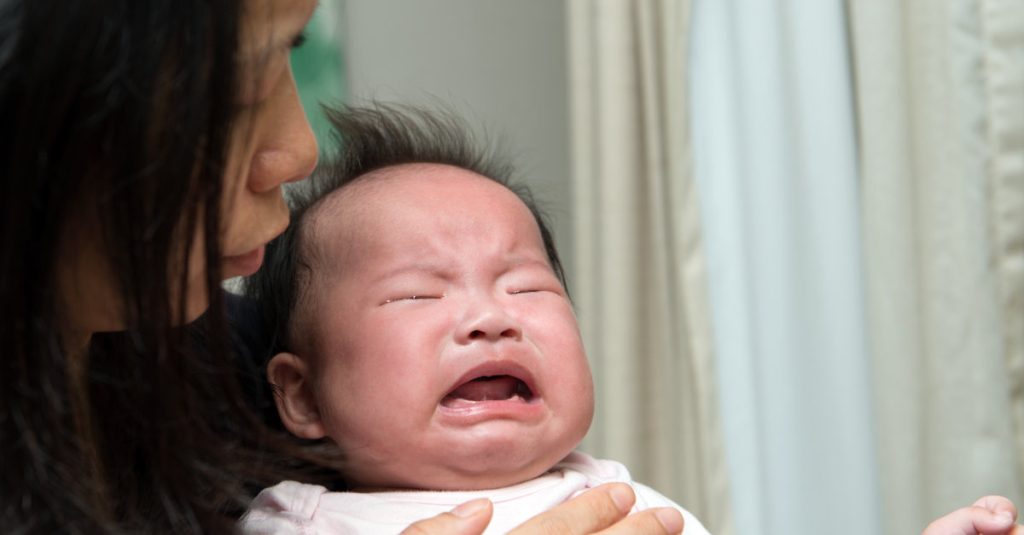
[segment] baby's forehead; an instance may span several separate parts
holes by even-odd
[[[328,223],[357,223],[366,217],[384,213],[413,211],[418,208],[426,208],[439,213],[447,207],[462,207],[479,203],[502,203],[506,206],[515,205],[521,214],[529,214],[533,220],[532,211],[519,195],[507,186],[493,179],[462,168],[441,164],[404,164],[375,170],[360,176],[324,197],[317,206],[315,217],[317,226],[323,226]]]
[[[435,223],[439,220],[454,224],[463,224],[470,218],[483,222],[490,228],[512,225],[539,239],[540,229],[532,210],[516,192],[498,181],[465,169],[442,164],[405,164],[376,170],[356,178],[323,197],[304,219],[300,231],[308,253],[315,258],[330,252],[332,256],[358,252],[349,250],[350,246],[379,243],[381,231],[393,227],[401,221],[414,232],[436,229]],[[493,206],[506,208],[492,211],[488,208]]]
[[[521,199],[507,186],[495,179],[464,168],[446,164],[426,163],[410,163],[381,168],[364,174],[354,179],[338,191],[346,201],[358,200],[362,201],[379,197],[390,197],[399,196],[426,201],[428,197],[457,194],[489,198],[504,198],[525,206]]]

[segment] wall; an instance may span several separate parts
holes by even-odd
[[[567,90],[564,2],[545,0],[433,0],[426,2],[402,0],[344,0],[339,14],[344,35],[349,101],[371,99],[451,105],[471,123],[499,140],[550,215],[567,273],[572,271]]]

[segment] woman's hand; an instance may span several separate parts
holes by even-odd
[[[1014,524],[1017,514],[1017,509],[1010,500],[1001,496],[986,496],[976,501],[972,506],[959,509],[940,518],[931,523],[921,535],[978,535],[983,533],[987,535],[1024,535],[1024,526]]]
[[[597,533],[605,534],[668,535],[681,533],[683,528],[683,517],[677,510],[669,508],[650,509],[627,517],[635,501],[635,494],[630,486],[622,483],[609,483],[596,488],[528,521],[511,532],[511,535],[553,534],[578,535]]]
[[[467,502],[446,513],[414,523],[402,531],[400,535],[481,535],[489,522],[493,513],[493,505],[489,500],[481,498]]]
[[[533,518],[512,531],[511,535],[584,535],[600,533],[607,535],[669,535],[681,533],[683,528],[683,520],[680,512],[670,508],[651,509],[627,516],[635,500],[635,494],[627,484],[611,483],[596,488]],[[463,504],[451,512],[418,522],[403,531],[403,535],[481,535],[490,519],[494,509],[489,501],[482,499]]]

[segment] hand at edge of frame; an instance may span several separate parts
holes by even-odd
[[[971,505],[952,512],[934,521],[923,531],[921,535],[1024,535],[1024,526],[1014,523],[1017,517],[1017,510],[1013,502],[1003,496],[984,496]]]

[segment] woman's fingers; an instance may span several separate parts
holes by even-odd
[[[624,535],[628,534],[663,535],[675,535],[683,532],[684,522],[681,513],[674,508],[657,508],[647,510],[628,516],[609,528],[599,531],[600,535]]]
[[[1017,509],[1011,500],[1002,496],[990,495],[979,499],[972,505],[975,507],[980,507],[988,510],[994,513],[1006,513],[1010,515],[1012,520],[1016,520],[1017,514]]]
[[[464,503],[451,511],[437,516],[416,522],[401,532],[401,535],[481,535],[490,521],[493,511],[493,505],[489,500],[481,498]]]
[[[682,532],[683,518],[677,510],[670,508],[651,509],[631,515],[629,513],[635,501],[635,494],[630,486],[622,483],[610,483],[598,487],[533,518],[510,532],[514,535],[587,535],[599,533],[603,535],[674,535]],[[417,522],[403,531],[401,535],[481,535],[490,520],[494,510],[491,502],[485,499],[479,499],[463,504],[450,512]]]
[[[675,535],[682,532],[684,525],[683,517],[679,511],[671,508],[658,508],[643,511],[629,516],[612,526],[600,532],[601,535],[649,534],[666,535]]]
[[[609,535],[667,535],[681,532],[683,523],[681,514],[673,509],[653,509],[627,517],[635,501],[635,494],[630,486],[622,483],[613,483],[600,486],[528,521],[512,531],[511,535],[584,535],[598,533]]]
[[[959,509],[933,522],[923,531],[922,535],[976,535],[982,533],[1005,534],[1012,533],[1012,519],[997,514],[983,508],[971,506]]]
[[[509,535],[532,535],[536,534],[551,535],[579,535],[595,533],[609,527],[627,515],[635,501],[635,494],[630,486],[618,483],[613,483],[600,486],[531,519],[512,531]]]
[[[924,530],[923,535],[976,535],[982,533],[994,535],[1007,535],[1021,533],[1020,526],[1014,527],[1017,511],[1012,501],[1000,496],[987,496],[978,500],[971,506],[959,509],[934,521]]]

